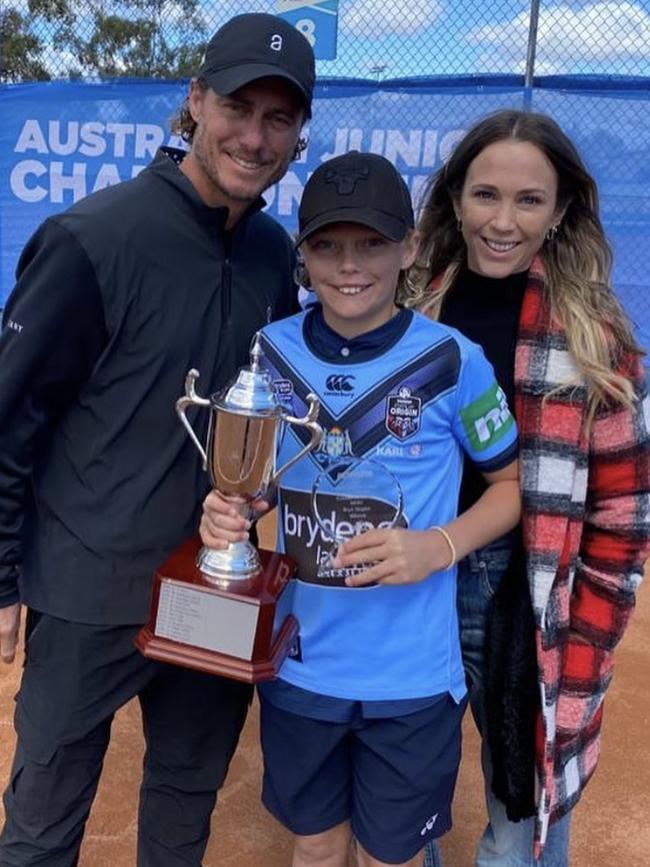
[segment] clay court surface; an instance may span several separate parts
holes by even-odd
[[[574,816],[571,867],[649,867],[650,857],[650,583],[642,586],[633,622],[618,651],[614,682],[610,689],[605,712],[603,754],[599,768]],[[289,837],[258,804],[261,767],[258,740],[257,707],[254,703],[213,818],[211,839],[203,867],[290,867]],[[143,747],[137,701],[130,703],[117,715],[99,792],[88,825],[80,861],[81,867],[132,867],[135,863],[135,813]],[[465,720],[464,757],[456,796],[453,829],[442,842],[446,867],[471,867],[473,847],[483,825],[482,786],[478,761],[478,741],[468,714]],[[0,677],[0,786],[5,787],[13,750],[13,698],[18,686],[20,663],[18,659],[13,667],[3,667]]]

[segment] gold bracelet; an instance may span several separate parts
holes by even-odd
[[[445,540],[449,548],[451,555],[451,559],[448,565],[444,568],[447,570],[453,567],[457,561],[457,555],[455,546],[448,532],[440,526],[433,526],[431,529],[440,533]]]

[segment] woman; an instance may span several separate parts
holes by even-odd
[[[473,712],[484,738],[483,753],[489,822],[478,848],[476,865],[564,867],[568,862],[568,817],[598,761],[603,696],[612,677],[612,653],[628,622],[649,548],[649,408],[640,350],[609,283],[611,256],[598,216],[598,192],[573,145],[551,118],[532,113],[501,111],[480,121],[459,143],[447,164],[430,182],[421,219],[422,247],[406,302],[455,327],[483,346],[516,416],[520,432],[523,505],[520,557],[515,533],[466,559],[459,573],[458,602],[464,658]],[[481,482],[468,465],[464,474],[460,508],[465,509],[481,495]],[[536,678],[538,710],[524,691]],[[427,865],[438,863],[436,850],[428,850]]]

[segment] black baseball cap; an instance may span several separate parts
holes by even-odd
[[[349,222],[358,223],[373,229],[393,241],[401,241],[414,226],[414,216],[409,190],[400,174],[390,161],[376,154],[353,151],[329,160],[316,169],[305,186],[299,209],[299,234],[296,247],[317,230],[334,222]]]
[[[226,96],[256,79],[272,76],[284,78],[296,87],[302,98],[308,118],[311,116],[311,106],[315,77],[315,64],[313,50],[305,36],[289,23],[274,15],[263,13],[248,13],[233,17],[218,30],[208,44],[198,75],[205,80],[216,93]]]

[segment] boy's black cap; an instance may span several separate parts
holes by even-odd
[[[311,105],[315,76],[315,64],[313,50],[306,38],[294,27],[279,17],[264,13],[248,13],[233,17],[218,30],[208,44],[198,76],[204,78],[215,92],[221,95],[228,95],[247,84],[262,77],[275,76],[283,78],[295,85],[303,99],[307,114],[311,117]]]
[[[397,169],[384,157],[375,154],[352,151],[324,163],[315,170],[305,186],[299,210],[299,234],[296,245],[300,244],[316,230],[335,222],[348,222],[359,223],[375,230],[393,241],[401,241],[414,226],[414,215],[409,191]]]

